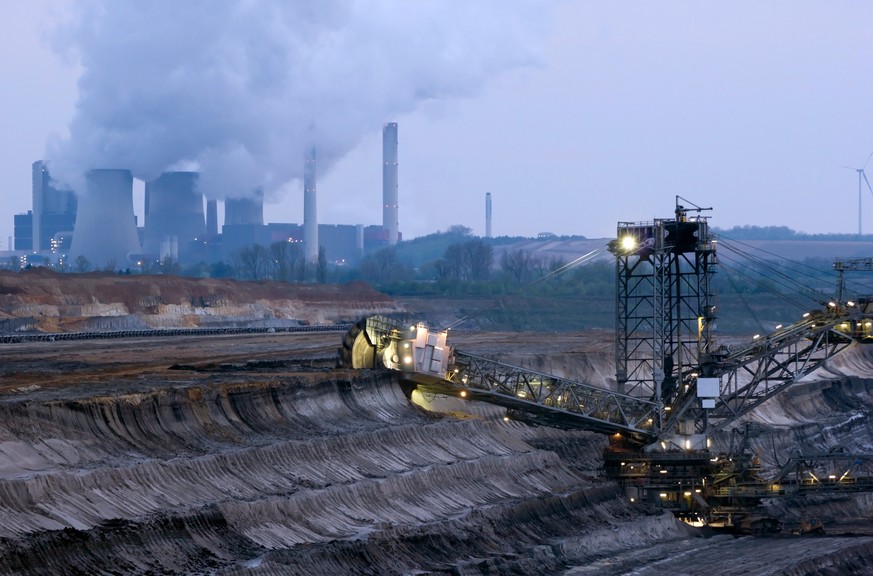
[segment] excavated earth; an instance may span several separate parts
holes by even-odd
[[[374,290],[367,284],[358,282],[346,285],[318,285],[265,281],[249,282],[221,279],[118,274],[106,272],[83,274],[62,274],[40,267],[19,272],[0,270],[0,333],[39,332],[45,333],[223,327],[234,326],[259,327],[279,327],[350,322],[371,314],[403,312],[403,308],[389,297]]]
[[[273,334],[4,344],[0,380],[0,574],[694,574],[873,574],[873,499],[870,494],[777,505],[785,515],[802,516],[807,505],[828,524],[827,537],[736,537],[698,533],[662,513],[632,506],[600,471],[606,439],[595,434],[504,422],[498,408],[432,397],[428,411],[411,402],[391,374],[334,368],[341,333]],[[800,444],[824,447],[835,442],[871,452],[871,349],[856,348],[831,366],[827,380],[811,380],[755,416],[776,432],[765,439],[768,452],[787,452]],[[612,366],[610,334],[456,334],[457,347],[608,385]]]
[[[873,574],[873,494],[768,500],[768,513],[790,523],[813,516],[826,523],[826,536],[732,537],[689,528],[666,513],[630,504],[619,487],[601,474],[604,436],[503,421],[501,410],[484,404],[410,394],[390,372],[340,370],[335,364],[342,332],[277,333],[3,343],[0,370],[0,574],[332,574],[436,574],[653,575],[657,574],[792,575]],[[44,271],[0,276],[0,308],[9,329],[52,331],[172,326],[333,324],[368,314],[401,312],[405,307],[365,286],[320,287],[93,274],[72,281]],[[749,441],[768,471],[798,451],[826,451],[836,446],[852,452],[873,452],[873,347],[856,346],[750,415],[758,433]],[[451,331],[450,343],[465,351],[603,386],[615,384],[612,333],[489,333]],[[727,434],[715,440],[718,448],[729,445]]]

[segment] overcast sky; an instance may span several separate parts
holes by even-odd
[[[400,230],[407,239],[462,224],[483,235],[485,192],[493,194],[493,234],[532,236],[545,231],[562,235],[613,236],[616,222],[670,217],[677,193],[701,206],[712,206],[712,224],[724,228],[739,225],[783,225],[808,233],[858,232],[858,181],[856,172],[873,150],[873,1],[607,1],[568,0],[543,7],[545,14],[529,32],[489,30],[488,7],[512,5],[494,0],[477,4],[474,24],[456,23],[460,35],[494,34],[459,45],[466,51],[435,74],[434,90],[421,96],[420,77],[409,81],[415,95],[403,101],[373,102],[380,79],[359,77],[362,98],[386,117],[337,115],[341,122],[361,125],[335,141],[333,165],[318,176],[318,210],[321,223],[381,225],[381,122],[399,122]],[[79,96],[76,81],[87,66],[58,47],[57,23],[79,12],[79,3],[57,0],[0,0],[0,73],[0,233],[6,249],[14,214],[31,209],[30,164],[46,154],[47,142],[68,139]],[[302,222],[302,185],[291,177],[279,202],[265,207],[267,221]],[[389,85],[393,91],[420,74],[415,49],[385,35],[386,53],[411,53]],[[873,234],[873,195],[864,187],[863,232]],[[477,56],[495,46],[508,54],[505,60]],[[446,36],[456,29],[448,19],[432,33]],[[519,18],[530,18],[530,2],[519,2]],[[133,70],[119,82],[136,85],[139,71]],[[296,152],[289,154],[294,173],[302,165]],[[503,7],[499,26],[514,23]],[[523,36],[526,46],[516,52],[513,42]],[[330,116],[325,114],[321,129],[331,131]],[[423,68],[435,65],[432,57],[422,57]],[[103,82],[113,79],[113,69],[102,72]],[[354,49],[358,38],[339,39]],[[269,125],[268,106],[259,121]],[[344,93],[356,93],[355,84],[343,87]],[[355,28],[338,26],[339,35]]]

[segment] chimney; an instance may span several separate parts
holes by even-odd
[[[44,191],[48,184],[48,174],[44,162],[37,161],[32,164],[32,248],[33,252],[38,252],[44,248],[41,244],[40,240],[41,236],[41,226],[43,211],[43,207]]]
[[[398,214],[398,126],[396,122],[384,124],[383,133],[383,227],[387,233],[388,245],[395,245],[398,240],[399,219]]]
[[[317,170],[316,157],[316,147],[313,146],[305,152],[304,161],[304,177],[303,181],[304,189],[304,257],[307,262],[314,262],[318,261],[319,246],[317,212],[316,181]]]
[[[491,192],[486,193],[485,216],[486,221],[485,224],[485,238],[492,238],[492,203]]]
[[[362,258],[364,254],[364,228],[363,224],[356,224],[355,227],[355,245],[356,255],[358,258]]]

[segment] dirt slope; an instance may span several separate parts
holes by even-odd
[[[46,269],[39,268],[18,273],[0,270],[0,331],[30,331],[59,332],[88,330],[187,327],[245,323],[256,325],[322,324],[356,320],[365,315],[396,312],[403,310],[391,298],[374,290],[368,284],[326,285],[292,284],[272,281],[246,282],[224,279],[207,279],[170,276],[128,275],[111,273],[59,274]]]

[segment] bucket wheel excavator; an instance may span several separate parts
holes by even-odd
[[[342,344],[339,350],[339,362],[342,367],[357,369],[399,369],[399,363],[391,359],[397,356],[397,346],[401,339],[398,325],[396,321],[384,316],[377,315],[362,319],[355,323],[344,336]]]
[[[424,392],[492,403],[507,408],[507,417],[544,425],[583,429],[610,436],[610,444],[604,455],[605,473],[623,485],[630,501],[673,511],[681,519],[751,532],[772,529],[778,522],[755,520],[756,509],[764,498],[815,492],[873,490],[873,455],[833,453],[799,457],[772,478],[765,480],[755,458],[739,444],[729,455],[712,453],[712,435],[731,428],[743,438],[742,417],[857,343],[871,341],[872,299],[844,300],[843,271],[873,268],[873,259],[843,260],[834,265],[840,274],[838,297],[803,315],[799,321],[734,347],[717,346],[713,335],[718,308],[711,280],[718,268],[717,245],[702,209],[677,196],[674,217],[641,223],[619,222],[616,237],[607,247],[616,259],[616,385],[614,389],[538,372],[451,349],[447,332],[378,315],[361,320],[345,335],[339,356],[341,365],[352,369],[383,369],[399,371],[402,383]],[[821,480],[810,485],[809,477]]]

